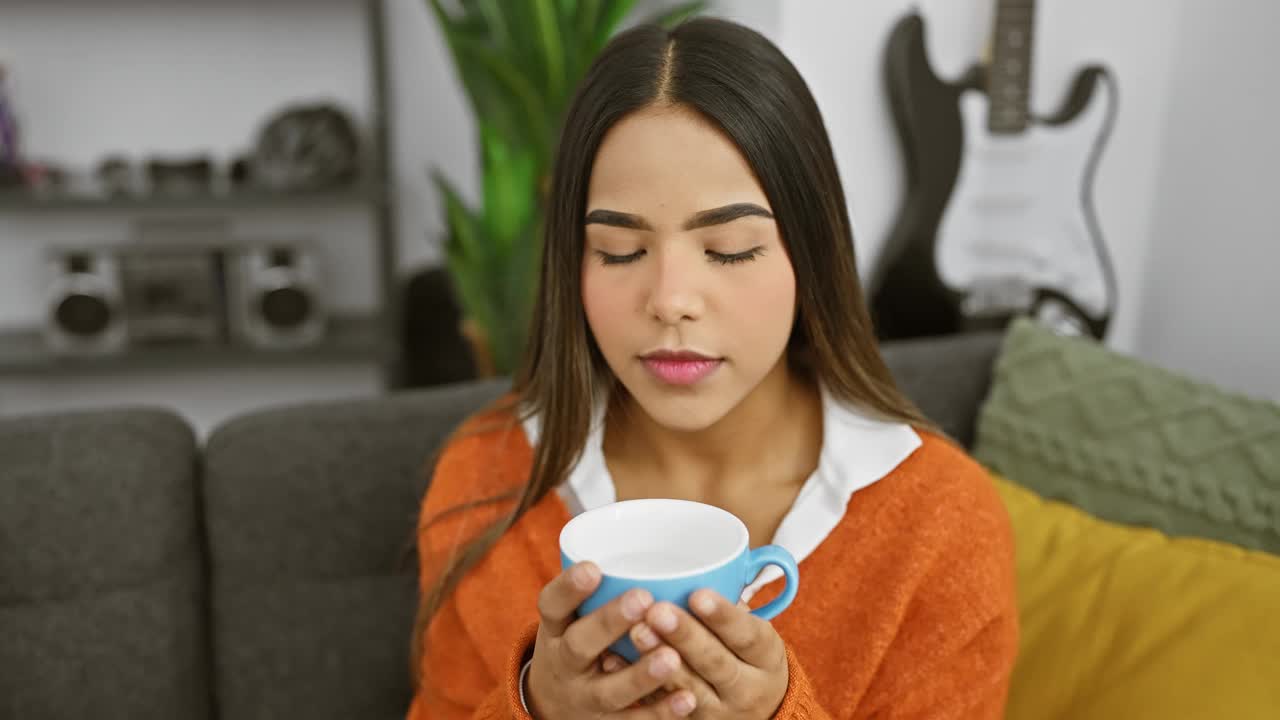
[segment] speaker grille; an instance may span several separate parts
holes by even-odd
[[[260,312],[266,323],[277,328],[294,328],[307,321],[312,311],[312,302],[310,296],[300,288],[286,287],[272,290],[263,294],[260,303]]]
[[[93,336],[105,330],[111,321],[111,310],[103,298],[95,295],[76,293],[63,298],[58,304],[55,311],[55,318],[58,325],[70,334],[81,337]]]

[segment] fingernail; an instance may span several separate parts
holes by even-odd
[[[672,673],[676,668],[678,661],[673,652],[662,652],[657,654],[651,662],[649,669],[650,675],[655,678],[662,678]]]
[[[677,623],[677,618],[670,608],[665,606],[660,606],[652,613],[651,622],[661,632],[668,633],[675,630]]]
[[[714,600],[709,593],[700,593],[694,597],[691,601],[694,610],[703,616],[709,616],[714,612],[716,604]]]
[[[598,577],[598,570],[594,565],[588,564],[584,564],[577,567],[574,571],[574,584],[579,588],[583,590],[588,590],[593,586]]]
[[[603,664],[603,668],[606,673],[611,673],[620,670],[623,666],[622,661],[615,657],[609,656],[604,659]]]
[[[695,700],[686,694],[677,694],[671,701],[671,709],[679,716],[685,716],[691,713],[695,707]]]
[[[652,649],[658,645],[660,640],[647,625],[642,624],[636,627],[633,633],[633,643],[642,651],[647,651]]]
[[[651,606],[653,600],[651,595],[645,591],[633,590],[624,596],[621,607],[624,618],[633,622],[639,620],[647,609]]]

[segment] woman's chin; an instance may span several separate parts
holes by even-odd
[[[634,402],[654,422],[672,431],[693,433],[708,429],[725,417],[741,398],[723,387],[708,386],[704,387],[693,386],[676,388],[657,387],[650,381],[643,387],[629,389]]]

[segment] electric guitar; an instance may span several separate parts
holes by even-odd
[[[918,14],[908,15],[895,26],[887,46],[884,69],[893,117],[905,157],[906,193],[900,212],[869,284],[871,309],[880,339],[896,339],[1003,327],[1014,315],[1033,315],[1060,332],[1104,338],[1115,309],[1115,275],[1090,198],[1095,170],[1116,116],[1118,97],[1115,81],[1105,68],[1091,65],[1078,73],[1061,109],[1050,117],[1033,117],[1029,102],[1035,0],[998,0],[989,63],[977,65],[956,82],[949,83],[936,76],[927,59],[924,22]]]

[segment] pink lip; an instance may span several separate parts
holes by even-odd
[[[695,384],[711,374],[724,362],[719,359],[680,355],[655,354],[642,358],[646,366],[653,375],[663,382],[673,385],[686,386]]]

